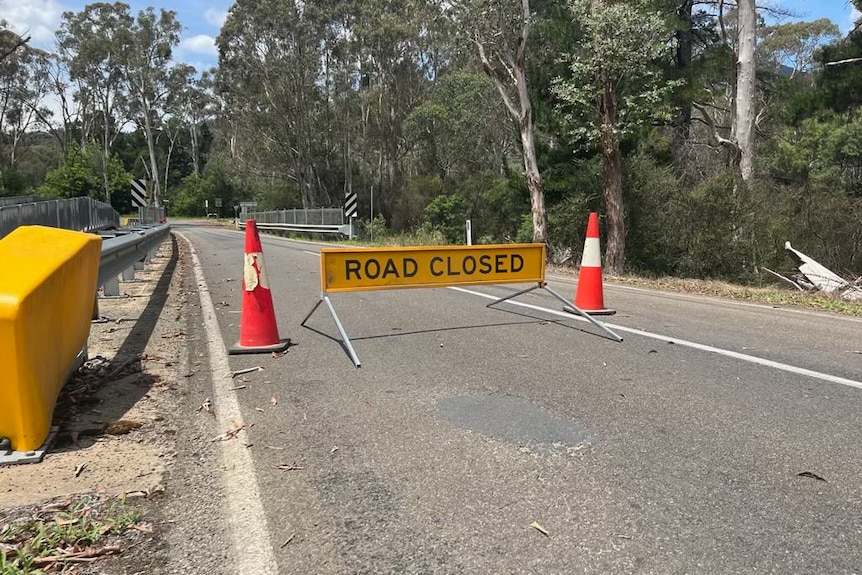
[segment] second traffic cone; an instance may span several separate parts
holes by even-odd
[[[227,350],[231,354],[281,352],[289,347],[291,340],[279,338],[270,288],[265,268],[262,248],[255,220],[248,220],[246,224],[244,265],[243,275],[240,335],[239,342]]]
[[[589,216],[585,242],[579,274],[574,306],[590,315],[611,315],[617,312],[612,309],[605,308],[603,298],[602,274],[598,218],[597,213],[593,212]],[[566,311],[575,312],[573,308],[566,308]]]

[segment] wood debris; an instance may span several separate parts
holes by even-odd
[[[274,467],[277,469],[287,471],[302,470],[306,468],[303,466],[298,466],[295,461],[293,462],[280,464]]]
[[[255,366],[257,367],[247,368],[231,372],[231,377],[234,378],[238,377],[238,376],[257,371],[262,371],[265,369],[261,366]]]
[[[56,563],[88,563],[96,561],[98,558],[106,555],[119,554],[122,549],[118,546],[107,546],[96,549],[89,547],[79,551],[74,551],[58,549],[58,554],[42,557],[32,559],[32,565],[36,567],[50,566]]]
[[[296,536],[296,532],[293,532],[285,541],[280,547],[282,548],[289,544],[295,537]]]
[[[234,421],[233,424],[234,427],[230,430],[216,437],[211,440],[212,442],[221,441],[225,441],[236,438],[239,432],[245,428],[245,424],[240,422]]]
[[[544,535],[544,536],[549,537],[549,535],[548,531],[544,528],[536,521],[534,521],[528,526],[535,529]]]

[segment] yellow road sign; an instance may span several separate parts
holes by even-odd
[[[373,248],[325,248],[321,250],[321,282],[323,293],[398,288],[438,287],[461,285],[544,282],[545,244],[502,244],[498,245]]]

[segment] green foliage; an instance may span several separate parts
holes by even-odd
[[[369,241],[373,239],[376,244],[387,243],[387,238],[391,237],[390,229],[387,226],[385,218],[382,214],[376,214],[373,221],[363,227],[360,232],[360,238]]]
[[[192,174],[183,179],[181,187],[173,194],[169,204],[170,208],[170,213],[174,216],[206,216],[205,201],[213,196],[213,182],[207,178]]]
[[[452,195],[440,195],[433,199],[425,208],[425,219],[430,228],[439,231],[449,244],[461,244],[466,243],[465,228],[466,215],[467,211],[462,195]]]
[[[301,208],[302,206],[300,194],[298,188],[294,182],[279,178],[264,179],[258,177],[250,186],[252,196],[258,203],[258,209],[267,210]],[[222,177],[220,189],[225,192],[232,191],[232,187],[227,186],[227,179]]]
[[[529,215],[528,191],[523,176],[509,178],[494,178],[486,183],[472,209],[472,227],[475,237],[483,236],[496,242],[512,242],[518,234],[522,217],[525,213]],[[530,242],[532,239],[532,221],[531,216],[529,220],[530,230]]]
[[[668,103],[672,91],[682,81],[666,79],[657,63],[666,49],[668,25],[661,15],[644,7],[625,3],[613,3],[602,0],[576,0],[570,4],[573,16],[581,25],[584,36],[576,51],[563,57],[569,62],[569,77],[556,78],[553,87],[573,136],[589,146],[597,144],[602,118],[597,103],[606,89],[615,92],[616,110],[607,110],[607,117],[618,140],[649,121],[671,121],[671,111]]]
[[[478,170],[483,171],[494,165],[494,143],[504,138],[508,127],[505,112],[500,103],[493,84],[486,75],[464,71],[444,75],[436,84],[426,101],[415,108],[406,119],[404,127],[405,136],[417,146],[421,170],[434,174],[439,174],[442,179],[453,177],[468,177]],[[477,102],[492,102],[490,107],[476,106]]]
[[[68,147],[64,163],[46,175],[44,184],[36,190],[36,194],[58,198],[87,197],[106,202],[104,190],[103,172],[99,166],[100,158],[94,157],[95,148],[91,145],[83,149],[73,141]],[[111,204],[120,212],[127,213],[131,205],[129,194],[131,175],[123,167],[119,159],[113,156],[108,159],[107,168],[108,188],[111,195]]]
[[[769,143],[762,155],[764,164],[774,176],[786,182],[795,182],[801,184],[814,184],[823,189],[841,191],[852,196],[862,196],[862,117],[837,114],[805,119],[798,126],[785,128],[781,136]]]
[[[19,520],[11,523],[1,532],[0,547],[0,574],[5,575],[37,574],[47,572],[34,568],[35,559],[46,557],[62,557],[62,551],[77,547],[96,546],[108,535],[119,535],[142,519],[142,513],[121,501],[113,501],[106,504],[96,496],[86,495],[78,498],[62,511],[38,513],[38,518]],[[53,564],[48,564],[46,570],[52,572],[57,568],[63,569],[63,559],[59,559]]]
[[[422,223],[426,207],[433,197],[440,193],[442,186],[440,179],[435,176],[420,175],[411,179],[400,196],[395,201],[392,212],[392,228],[394,232],[412,231],[417,229]]]

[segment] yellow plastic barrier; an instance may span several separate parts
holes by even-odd
[[[96,291],[102,239],[95,235],[40,226],[21,226],[0,241],[0,403],[0,437],[9,437],[13,451],[30,451],[38,448],[47,438],[58,394],[88,338]]]

